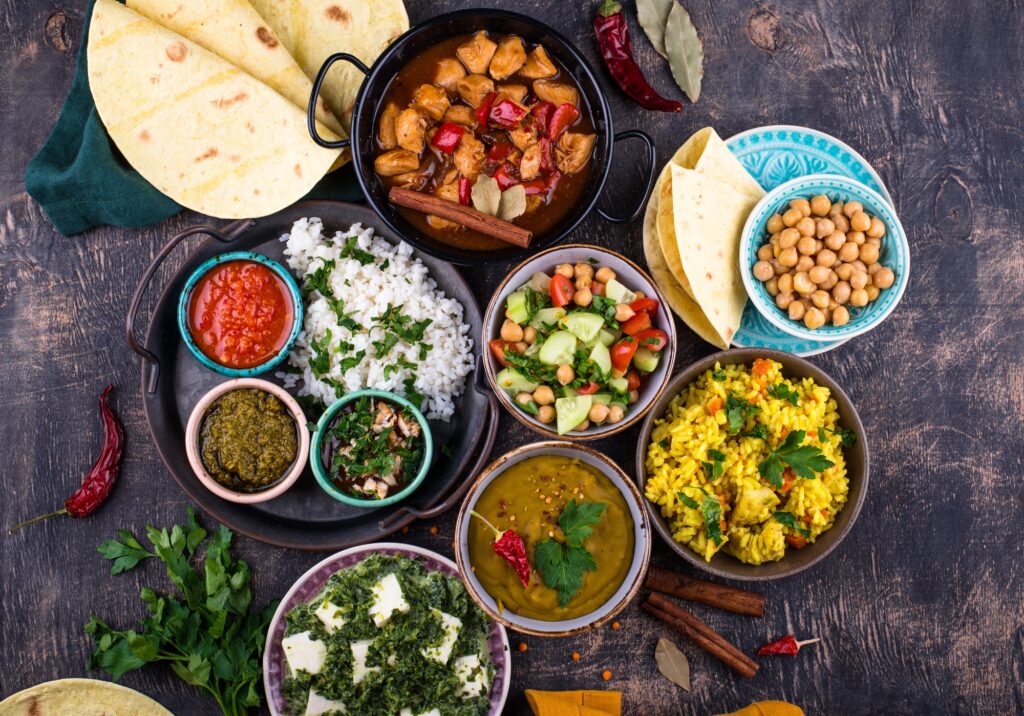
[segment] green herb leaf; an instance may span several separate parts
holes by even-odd
[[[715,497],[707,495],[703,500],[700,506],[700,511],[705,524],[706,536],[717,544],[721,544],[724,539],[721,529],[722,509],[721,502]]]
[[[565,507],[559,518],[558,523],[564,534],[567,543],[572,546],[580,546],[592,534],[592,527],[598,523],[608,504],[605,503],[571,500]]]
[[[769,436],[768,430],[766,426],[762,424],[757,424],[752,430],[741,432],[740,435],[744,437],[749,437],[758,438],[763,440],[767,440]]]
[[[131,570],[140,562],[145,559],[156,557],[155,554],[145,549],[131,533],[122,529],[117,531],[121,541],[111,539],[99,545],[98,550],[105,559],[112,560],[111,571],[112,575]]]
[[[810,536],[810,531],[799,524],[799,523],[792,513],[783,511],[773,513],[774,519],[785,526],[788,527],[806,538]]]
[[[541,572],[546,586],[557,591],[560,606],[565,607],[582,586],[582,579],[586,571],[596,571],[597,565],[589,551],[581,547],[561,544],[552,539],[548,539],[541,542],[536,546],[534,556],[537,569]]]
[[[670,11],[676,0],[637,0],[637,9],[638,21],[654,48],[662,57],[666,57],[665,38],[665,30]]]
[[[745,423],[747,417],[758,413],[761,409],[753,404],[743,399],[729,395],[727,398],[725,406],[728,423],[728,433],[732,435],[739,433]]]
[[[700,503],[699,503],[680,491],[676,493],[678,498],[683,504],[692,509],[696,510],[700,510]]]
[[[721,381],[725,380],[727,376],[725,371],[721,369],[717,369],[712,372],[712,379],[716,381]]]
[[[758,468],[761,475],[777,488],[781,488],[783,484],[783,462],[791,468],[797,476],[806,479],[815,479],[818,473],[833,466],[833,462],[825,457],[820,448],[810,445],[801,445],[806,437],[806,432],[801,430],[790,431],[783,443],[770,453],[768,457],[759,464]]]
[[[799,397],[798,392],[785,383],[780,383],[774,386],[770,386],[766,389],[770,395],[780,400],[786,400],[795,406],[799,406]]]

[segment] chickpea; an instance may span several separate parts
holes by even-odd
[[[501,326],[500,335],[501,339],[505,341],[515,343],[524,340],[524,331],[522,327],[514,321],[510,319],[506,319]]]
[[[825,318],[823,312],[817,308],[813,307],[807,310],[803,317],[804,325],[809,329],[813,330],[819,328],[825,324]]]
[[[878,299],[880,295],[880,290],[878,286],[872,285],[868,285],[865,289],[868,295],[869,302],[872,302]]]
[[[813,266],[808,272],[808,276],[812,282],[819,286],[825,283],[828,279],[831,272],[831,269],[825,266]]]
[[[523,329],[523,341],[529,345],[535,344],[537,335],[536,333],[536,329],[531,326],[528,326]]]
[[[528,350],[529,346],[525,341],[521,341],[513,344],[515,353],[522,354]]]
[[[582,262],[576,264],[574,267],[574,274],[576,278],[586,277],[592,280],[594,277],[594,270],[592,264]]]
[[[783,222],[786,227],[794,227],[803,217],[802,212],[797,209],[790,208],[783,215]]]
[[[830,199],[824,195],[816,195],[809,201],[812,214],[819,216],[826,216],[829,212],[832,206]]]
[[[789,247],[781,252],[777,260],[779,264],[785,267],[792,267],[796,265],[798,258],[797,248],[793,247]]]
[[[867,273],[867,267],[865,263],[858,259],[850,263],[852,264],[854,270],[858,270]]]
[[[860,290],[865,288],[867,284],[867,280],[868,276],[866,272],[859,271],[855,270],[849,281],[851,288],[855,291]]]
[[[787,267],[780,263],[778,259],[775,259],[770,262],[774,271],[777,276],[781,275],[787,272],[790,267]]]
[[[532,402],[534,403],[532,394],[527,392],[519,392],[515,397],[515,402],[522,407],[526,407],[528,405]]]
[[[799,272],[794,275],[793,281],[795,290],[800,294],[806,296],[813,292],[816,288],[815,284],[810,279],[807,273]]]
[[[551,405],[544,405],[539,408],[538,415],[536,416],[541,423],[548,424],[554,422],[556,415],[555,408]]]
[[[609,406],[601,403],[595,403],[592,406],[588,414],[588,419],[593,423],[597,425],[604,423],[607,418],[610,411]]]
[[[575,283],[575,287],[578,291],[581,290],[590,289],[593,283],[593,278],[586,276],[581,276],[576,278]]]
[[[832,204],[828,213],[830,217],[838,215],[843,215],[843,210],[845,206],[845,202],[841,201],[837,201]]]
[[[876,217],[871,217],[869,229],[865,230],[869,238],[882,238],[886,232],[886,227],[884,223]]]
[[[777,277],[778,286],[780,293],[793,292],[793,282],[792,280],[793,276],[790,272]]]
[[[829,218],[819,218],[815,224],[815,236],[820,239],[824,239],[835,232],[835,225]]]
[[[850,317],[849,312],[844,306],[838,306],[832,310],[832,324],[836,327],[846,325],[849,321]]]
[[[852,242],[859,246],[865,245],[866,240],[866,236],[863,232],[859,231],[848,231],[847,234],[847,240]]]
[[[829,311],[833,311],[840,306],[830,295],[829,300],[828,307],[827,307]]]
[[[815,266],[815,262],[811,255],[801,255],[798,260],[794,270],[796,272],[807,272]]]
[[[838,215],[831,216],[831,218],[837,231],[844,233],[850,231],[850,226],[848,218],[842,214],[836,214]]]
[[[615,423],[621,421],[624,417],[624,411],[621,405],[616,404],[610,406],[608,415],[606,421],[609,423]]]
[[[783,249],[796,246],[801,236],[799,230],[792,228],[787,228],[779,233],[779,246]]]
[[[879,247],[871,243],[867,243],[860,247],[859,259],[869,265],[877,263],[880,253]]]
[[[850,297],[850,305],[857,307],[861,307],[867,305],[868,301],[868,295],[865,289],[861,289],[857,290],[852,290]]]
[[[839,259],[845,262],[851,262],[856,260],[859,255],[859,246],[852,241],[848,241],[839,249],[838,253]]]
[[[883,267],[874,274],[873,284],[880,289],[889,289],[894,283],[895,279],[895,275],[892,269],[887,267]]]
[[[837,251],[844,243],[845,245],[847,239],[846,234],[838,231],[833,231],[830,235],[826,237],[824,243],[827,248],[833,251]]]
[[[575,377],[575,373],[571,365],[563,364],[556,369],[556,378],[560,384],[565,385],[569,384]]]
[[[846,263],[841,263],[835,267],[835,270],[840,281],[849,281],[855,268],[850,264]]]
[[[814,306],[822,310],[827,309],[831,298],[829,293],[824,290],[820,289],[812,293],[810,298]]]
[[[634,390],[629,392],[628,400],[629,404],[636,404],[639,400],[639,390]]]
[[[839,281],[832,289],[831,293],[834,299],[838,304],[843,305],[849,301],[851,293],[851,286],[846,280]]]
[[[778,284],[778,278],[774,276],[765,282],[765,288],[769,295],[773,297],[779,293]]]
[[[861,202],[855,200],[846,202],[843,208],[843,213],[848,219],[852,219],[855,214],[863,212],[863,206]]]
[[[805,236],[798,241],[797,248],[800,253],[806,255],[810,255],[814,253],[816,248],[815,239]]]
[[[817,226],[812,218],[806,216],[800,220],[795,227],[798,231],[798,232],[804,236],[813,236]]]
[[[810,217],[811,212],[810,202],[804,198],[798,198],[790,201],[788,206],[798,211],[805,217]]]
[[[774,257],[774,253],[770,244],[765,244],[760,247],[757,252],[757,258],[761,261],[769,261]]]
[[[854,214],[850,219],[851,227],[856,231],[865,232],[871,227],[871,218],[863,210]]]
[[[868,274],[873,277],[876,272],[882,268],[882,264],[876,262],[868,265],[867,270]]]
[[[546,385],[539,385],[533,393],[533,399],[537,404],[542,406],[547,405],[552,405],[555,401],[554,393],[551,387]]]
[[[829,291],[837,284],[839,280],[838,276],[834,270],[830,270],[827,278],[825,282],[819,284],[819,287]]]
[[[794,302],[794,294],[791,292],[781,292],[775,297],[775,302],[778,307],[783,310],[787,310],[790,305]]]
[[[774,234],[781,232],[785,226],[782,216],[776,213],[769,217],[766,226],[767,232]]]
[[[575,304],[581,307],[589,306],[593,300],[593,295],[590,288],[584,288],[578,290],[574,293],[573,300]]]
[[[806,311],[806,307],[802,301],[793,301],[788,308],[788,315],[791,320],[798,321],[802,319]]]
[[[615,320],[621,323],[626,321],[633,317],[635,313],[631,307],[627,304],[616,304],[615,309]]]
[[[832,310],[828,308],[824,308],[826,309],[821,309],[824,323],[830,323],[832,318]]]
[[[570,279],[574,278],[574,270],[572,264],[560,264],[555,268],[555,273],[563,276]]]
[[[774,272],[771,266],[771,264],[766,261],[759,261],[754,264],[752,272],[757,279],[763,282],[768,280],[774,277]]]
[[[617,277],[615,273],[610,267],[602,267],[597,269],[594,277],[598,282],[607,283]]]
[[[835,265],[837,258],[836,254],[831,250],[827,248],[822,248],[817,254],[815,258],[815,262],[817,266],[830,268]]]
[[[646,294],[642,291],[641,290],[637,290],[635,291],[634,292],[635,300],[646,298]]]
[[[582,432],[586,430],[590,427],[590,423],[588,419],[584,419],[580,424],[573,428],[573,431],[578,432]]]

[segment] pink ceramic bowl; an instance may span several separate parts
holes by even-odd
[[[194,408],[186,426],[185,441],[188,460],[198,480],[215,495],[235,503],[252,504],[267,501],[280,496],[294,484],[303,471],[308,459],[310,444],[310,436],[303,411],[295,399],[281,387],[265,380],[254,378],[238,378],[219,384],[204,395]],[[205,469],[200,458],[198,438],[202,420],[210,404],[223,394],[241,388],[256,388],[270,393],[282,401],[289,410],[296,422],[299,435],[298,455],[291,469],[281,480],[268,489],[253,493],[242,493],[233,491],[225,487],[212,478]]]

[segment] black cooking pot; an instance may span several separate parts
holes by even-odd
[[[613,216],[598,208],[598,214],[611,223],[633,222],[640,214],[653,185],[655,166],[654,143],[646,133],[635,129],[614,134],[609,105],[594,73],[581,53],[565,38],[541,22],[519,14],[491,9],[471,9],[441,15],[417,25],[395,40],[370,69],[355,56],[342,52],[331,55],[321,68],[314,83],[308,110],[308,129],[317,144],[330,148],[351,147],[353,164],[360,185],[370,205],[389,227],[411,244],[433,256],[461,265],[485,265],[517,260],[560,241],[572,232],[597,204],[607,179],[615,143],[628,139],[639,139],[646,145],[647,179],[643,194],[635,209],[623,216]],[[388,201],[386,189],[376,176],[373,167],[375,126],[387,89],[398,72],[417,56],[444,38],[473,33],[482,29],[497,33],[518,35],[529,42],[543,44],[548,53],[574,78],[589,109],[598,138],[592,157],[594,164],[579,204],[546,232],[534,237],[530,247],[525,249],[510,245],[507,249],[481,251],[456,248],[425,235],[401,216],[396,207]],[[351,63],[367,75],[359,91],[352,114],[351,139],[328,141],[319,136],[314,119],[315,103],[328,69],[340,59]]]

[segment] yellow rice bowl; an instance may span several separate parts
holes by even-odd
[[[832,527],[836,516],[847,502],[849,489],[836,402],[827,388],[818,385],[810,378],[790,380],[783,377],[780,363],[757,358],[752,370],[743,365],[719,366],[705,372],[671,401],[664,417],[655,423],[645,462],[647,477],[645,492],[669,524],[674,539],[709,561],[720,549],[745,563],[756,564],[782,559],[788,547],[801,547]],[[784,489],[775,486],[760,474],[758,467],[792,430],[807,433],[802,444],[816,446],[832,464],[811,480],[798,477],[787,471]],[[721,542],[715,541],[701,511],[691,505],[716,496],[722,505]],[[747,416],[737,434],[730,434],[725,403],[730,396],[747,401],[758,409]],[[722,452],[721,474],[714,479],[714,456],[709,451]],[[787,389],[778,390],[781,383],[797,394],[797,403],[771,394],[784,395]],[[741,434],[767,431],[766,439]],[[678,494],[689,497],[690,507]]]

